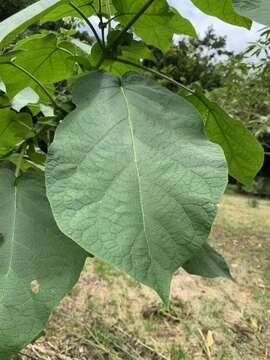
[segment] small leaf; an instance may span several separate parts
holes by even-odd
[[[1,79],[0,82],[0,92],[5,93],[6,93],[6,88],[5,84]]]
[[[120,79],[106,73],[94,72],[78,80],[72,100],[78,106],[57,128],[53,144],[49,150],[46,172],[48,197],[56,220],[60,229],[90,253],[107,261],[127,272],[138,280],[154,288],[160,295],[164,301],[168,302],[171,278],[175,270],[187,262],[207,240],[210,228],[216,213],[216,206],[227,182],[227,170],[224,156],[220,148],[207,140],[203,133],[202,124],[196,110],[187,102],[158,84],[137,74],[130,73]]]
[[[3,156],[24,140],[34,136],[32,129],[32,119],[30,115],[26,113],[17,113],[8,109],[2,109],[0,112],[0,156]]]
[[[225,261],[223,257],[219,254],[211,247],[206,243],[190,260],[183,265],[183,268],[189,273],[195,275],[212,278],[219,277],[223,277],[232,278],[230,272],[229,268]]]
[[[141,60],[146,59],[153,60],[154,58],[153,54],[146,45],[139,41],[131,40],[129,44],[127,45],[124,44],[118,47],[117,52],[118,50],[118,58],[128,60],[136,64],[141,64]],[[102,69],[107,71],[115,75],[119,75],[119,76],[123,75],[129,71],[138,70],[137,68],[131,65],[118,62],[112,59],[105,59],[101,67]],[[95,44],[92,48],[91,57],[91,61],[93,66],[95,65],[102,54],[102,50],[101,50],[99,45]]]
[[[231,117],[216,103],[210,101],[202,93],[197,93],[197,96],[189,95],[185,98],[192,103],[197,109],[201,115],[205,126],[205,132],[210,141],[218,144],[222,147],[225,154],[229,169],[229,174],[243,184],[248,186],[252,184],[254,178],[263,165],[264,157],[264,150],[253,135],[247,130],[242,122]]]
[[[30,104],[37,104],[39,101],[39,96],[32,88],[28,87],[21,91],[12,99],[11,104],[12,108],[18,112],[24,107]]]
[[[40,110],[46,118],[47,117],[53,117],[55,115],[54,112],[54,108],[50,106],[44,104],[40,104]]]

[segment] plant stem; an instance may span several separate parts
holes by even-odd
[[[27,144],[25,143],[24,143],[21,149],[20,156],[18,162],[16,166],[15,175],[16,178],[18,178],[20,173],[20,168],[25,152]]]
[[[108,13],[109,18],[107,22],[106,21],[106,26],[108,23],[108,30],[110,33],[111,29],[111,19],[112,21],[111,15],[110,0],[106,0],[106,9]]]
[[[135,14],[129,22],[124,27],[112,43],[111,46],[112,47],[116,47],[122,37],[142,15],[151,5],[155,0],[148,0],[144,6],[139,10],[137,14]],[[104,60],[104,53],[99,60],[96,66],[98,68],[100,67]]]
[[[103,49],[104,47],[102,43],[96,30],[90,21],[84,13],[71,1],[70,0],[69,4],[84,20],[88,25],[92,31],[100,47]]]
[[[190,93],[191,94],[196,96],[197,94],[193,91],[184,85],[175,80],[171,78],[165,74],[156,70],[149,68],[146,67],[142,65],[134,63],[128,60],[116,58],[115,61],[127,64],[141,69],[142,70],[146,71],[166,80]]]
[[[54,99],[42,82],[39,80],[32,74],[27,70],[22,67],[14,62],[15,61],[10,61],[4,64],[8,64],[16,68],[21,71],[30,78],[37,84],[39,85],[39,86],[44,92],[50,100],[54,107],[59,108],[59,107],[56,103]]]
[[[103,47],[105,47],[105,32],[104,32],[105,30],[103,21],[102,16],[102,5],[101,1],[103,0],[98,0],[99,8],[98,15],[100,23],[102,38]]]
[[[4,105],[0,105],[0,109],[10,108],[11,106],[11,104],[8,104]]]

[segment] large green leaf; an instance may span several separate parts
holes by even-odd
[[[205,277],[213,278],[218,277],[223,277],[232,278],[230,272],[229,268],[225,261],[223,257],[214,250],[209,244],[205,244],[188,262],[183,265],[183,267],[188,273]]]
[[[52,309],[73,286],[78,278],[85,260],[85,252],[78,246],[59,231],[52,216],[45,192],[44,178],[35,173],[26,173],[15,180],[14,173],[10,169],[0,168],[0,231],[2,238],[0,245],[0,359],[5,360],[13,353],[18,351],[36,337],[43,328]]]
[[[197,6],[200,10],[211,16],[217,17],[225,22],[235,25],[244,27],[250,29],[252,22],[251,20],[247,18],[236,13],[232,5],[232,0],[206,0],[208,1],[202,0],[191,0],[193,4]],[[240,0],[241,3],[247,0]],[[254,2],[253,0],[249,1]]]
[[[12,16],[0,23],[0,48],[5,46],[12,41],[17,34],[22,31],[45,15],[60,4],[62,0],[41,0],[21,11]]]
[[[11,150],[18,144],[19,144],[24,140],[33,136],[34,134],[32,130],[32,118],[29,114],[25,113],[20,113],[18,114],[8,108],[0,109],[0,157],[4,156],[7,153]]]
[[[172,39],[174,34],[184,34],[193,36],[197,35],[191,23],[180,15],[174,8],[170,8],[165,0],[156,0],[151,5],[139,19],[134,23],[134,30],[136,34],[148,44],[154,45],[164,51],[166,51],[171,45]],[[117,19],[122,25],[126,25],[139,11],[145,4],[145,0],[114,0],[113,2],[115,7],[119,14]]]
[[[154,82],[134,73],[129,73],[122,80],[107,73],[95,72],[78,80],[73,99],[78,108],[66,118],[57,129],[54,142],[50,149],[46,171],[47,175],[47,193],[56,220],[61,230],[89,252],[110,262],[156,290],[160,294],[164,301],[168,301],[171,277],[175,270],[188,261],[199,248],[206,242],[211,225],[216,213],[216,206],[227,182],[227,168],[221,149],[207,140],[203,133],[201,121],[195,109],[187,102]]]
[[[270,1],[268,0],[232,0],[235,10],[241,14],[250,18],[262,24],[268,25],[269,27],[270,23]]]
[[[19,42],[16,46],[17,51],[14,56],[15,61],[14,62],[30,73],[41,82],[48,87],[52,86],[57,81],[70,78],[74,72],[75,60],[72,60],[72,55],[75,55],[75,48],[73,44],[65,42],[59,42],[55,34],[50,33],[48,34],[41,34],[35,35]],[[38,93],[43,99],[46,96],[38,84],[26,74],[12,64],[0,62],[0,76],[6,85],[7,91],[10,97],[14,97],[18,92],[27,87],[30,87]],[[5,55],[1,58],[5,61]],[[54,92],[54,88],[52,88],[52,93]]]
[[[202,116],[204,122],[206,134],[209,140],[220,145],[224,151],[228,165],[230,175],[245,185],[251,185],[254,177],[262,167],[264,159],[264,150],[253,135],[247,130],[242,122],[231,117],[216,103],[210,101],[202,94],[197,94],[197,96],[188,96],[185,98],[194,105]]]
[[[41,22],[44,23],[50,21],[55,21],[61,19],[65,17],[76,17],[81,18],[80,14],[73,8],[70,5],[68,0],[64,1],[62,0],[58,6],[41,18]],[[88,17],[92,16],[94,12],[94,11],[92,6],[89,5],[93,4],[93,0],[73,0],[72,3],[78,8]]]

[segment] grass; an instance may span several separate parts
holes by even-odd
[[[180,269],[174,276],[172,288],[172,300],[170,309],[165,309],[157,296],[151,289],[139,284],[125,274],[98,260],[89,260],[78,284],[54,311],[44,335],[34,344],[27,347],[23,352],[34,359],[43,360],[121,360],[149,359],[154,360],[195,360],[199,359],[246,360],[270,359],[270,225],[270,202],[265,200],[257,200],[256,204],[246,197],[226,194],[220,207],[219,213],[211,233],[210,241],[215,248],[225,256],[231,268],[236,283],[225,279],[210,280],[188,275]],[[20,356],[24,360],[29,360],[27,356]]]

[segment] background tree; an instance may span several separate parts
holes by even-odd
[[[0,4],[0,21],[2,21],[15,13],[28,6],[35,2],[37,0],[5,0],[7,1],[2,1]]]
[[[159,50],[153,47],[151,49],[155,57],[155,61],[148,60],[143,63],[147,66],[153,68],[166,74],[173,78],[174,80],[179,81],[185,85],[190,85],[194,83],[199,82],[203,89],[210,90],[222,86],[222,76],[216,66],[216,62],[219,61],[229,59],[227,58],[234,54],[226,49],[226,37],[216,35],[213,28],[209,28],[203,38],[191,38],[185,37],[179,41],[177,45],[173,45],[169,51],[164,54]],[[167,87],[174,91],[178,89],[165,80],[161,82]]]

